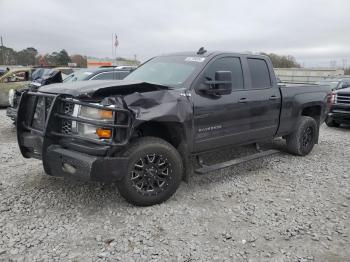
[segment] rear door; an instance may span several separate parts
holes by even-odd
[[[275,79],[272,66],[269,61],[257,56],[248,56],[242,60],[244,68],[248,72],[249,76],[246,82],[246,90],[240,94],[239,101],[242,107],[241,111],[245,112],[245,117],[241,122],[243,129],[247,130],[247,136],[249,133],[249,138],[251,141],[272,138],[278,130],[281,102],[281,95]]]

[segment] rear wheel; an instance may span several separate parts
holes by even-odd
[[[123,156],[129,158],[127,173],[123,179],[117,183],[117,186],[121,195],[130,203],[140,206],[148,206],[158,204],[163,202],[170,198],[175,192],[180,184],[183,172],[183,166],[181,157],[176,149],[167,142],[161,139],[153,137],[144,137],[138,139],[130,145],[130,147],[124,152]]]
[[[286,138],[288,151],[292,154],[302,156],[306,155],[311,152],[317,140],[318,130],[318,126],[316,122],[313,118],[306,116],[301,116],[297,124],[297,129],[290,135]]]
[[[339,127],[340,125],[340,123],[338,123],[333,119],[329,117],[327,117],[325,121],[326,125],[329,127]]]

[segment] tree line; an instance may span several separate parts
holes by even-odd
[[[293,56],[289,55],[285,56],[283,55],[279,55],[272,53],[266,54],[268,53],[260,53],[269,57],[272,63],[275,68],[300,68],[301,66],[300,64],[296,62],[296,60]]]
[[[19,51],[17,51],[9,47],[4,46],[0,46],[0,65],[12,65],[35,66],[66,66],[70,63],[76,63],[78,67],[83,68],[87,67],[87,57],[78,54],[70,56],[67,51],[63,49],[58,52],[52,52],[51,54],[39,55],[38,51],[33,47],[29,47]]]
[[[87,67],[87,57],[78,54],[70,56],[67,51],[63,49],[58,52],[52,52],[51,54],[39,55],[38,51],[33,47],[29,47],[19,51],[15,51],[15,50],[9,47],[4,46],[0,46],[0,65],[12,65],[35,66],[66,66],[70,63],[76,63],[78,68],[83,68]],[[279,55],[272,53],[260,53],[267,56],[271,59],[272,63],[275,68],[300,68],[301,66],[296,60],[293,56],[287,55]],[[350,68],[345,68],[345,74],[350,76]],[[123,58],[118,58],[119,61],[123,61]]]

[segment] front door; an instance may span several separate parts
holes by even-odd
[[[194,150],[198,152],[230,144],[234,144],[243,139],[245,135],[246,130],[242,130],[242,109],[244,109],[244,104],[238,103],[239,98],[244,91],[244,77],[240,57],[223,56],[217,58],[209,63],[196,81],[194,90],[192,92],[192,96],[194,107]],[[205,94],[200,92],[201,86],[204,85],[206,80],[214,80],[216,71],[231,71],[232,75],[232,93],[228,95],[214,96]]]

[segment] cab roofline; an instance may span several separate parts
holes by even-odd
[[[221,51],[214,51],[208,52],[208,51],[202,54],[199,54],[196,52],[191,51],[193,52],[180,52],[168,53],[160,55],[161,56],[180,56],[199,57],[213,57],[219,55],[225,54],[226,55],[231,55],[240,56],[245,55],[255,57],[267,57],[266,55],[260,54],[254,54],[247,52],[239,52]]]

